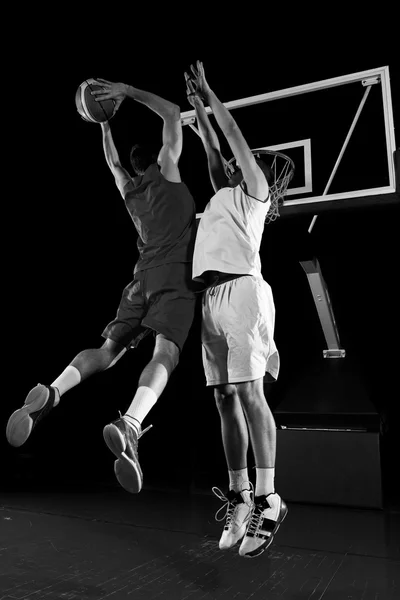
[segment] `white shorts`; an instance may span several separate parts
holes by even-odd
[[[208,386],[249,381],[261,378],[268,372],[276,380],[278,376],[280,363],[279,356],[273,337],[275,320],[275,309],[271,287],[262,277],[244,276],[210,288],[204,292],[202,307],[202,353],[204,370]]]

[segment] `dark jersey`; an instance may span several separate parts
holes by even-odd
[[[179,183],[170,182],[164,178],[159,169],[158,164],[154,163],[148,167],[143,176],[136,177],[125,185],[123,189],[123,195],[125,203],[139,235],[137,243],[139,258],[135,267],[135,272],[153,267],[175,262],[191,262],[193,254],[196,231],[196,213],[194,200],[188,188],[183,182]]]

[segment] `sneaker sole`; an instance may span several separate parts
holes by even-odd
[[[39,411],[45,405],[49,397],[49,391],[44,385],[38,385],[30,391],[26,399],[23,407],[15,411],[9,418],[6,429],[6,436],[9,443],[14,447],[18,447],[24,444],[29,437],[32,431],[33,421],[29,414]]]
[[[140,492],[142,488],[142,476],[135,462],[128,457],[125,452],[125,441],[119,429],[114,424],[110,424],[104,427],[103,434],[104,439],[108,447],[118,459],[114,463],[114,471],[117,479],[121,486],[127,491],[134,494]]]
[[[246,558],[254,558],[259,556],[268,549],[268,548],[272,543],[277,532],[281,524],[287,516],[288,510],[286,504],[282,508],[278,519],[277,524],[267,541],[262,545],[258,548],[249,553],[240,556]]]

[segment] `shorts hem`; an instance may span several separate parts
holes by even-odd
[[[210,380],[206,379],[206,385],[207,387],[211,386],[222,385],[232,384],[245,382],[263,378],[268,373],[273,377],[276,382],[278,378],[278,373],[275,374],[269,371],[266,371],[261,374],[255,375],[254,374],[250,375],[237,377],[229,378],[229,381],[223,380],[225,381],[217,380]]]
[[[127,349],[127,350],[131,348],[136,348],[139,344],[145,337],[151,333],[151,328],[147,328],[135,336],[128,342],[123,341],[117,336],[113,336],[112,334],[108,334],[104,332],[100,335],[105,339],[108,339],[123,347]]]
[[[142,324],[145,327],[153,331],[155,335],[159,334],[165,336],[166,339],[170,341],[176,345],[181,354],[183,347],[186,340],[182,343],[173,338],[170,332],[166,331],[162,324],[158,323],[154,320],[144,321],[147,319],[143,319]]]

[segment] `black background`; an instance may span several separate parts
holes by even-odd
[[[390,32],[385,40],[373,34],[375,24],[344,27],[345,19],[328,33],[324,18],[310,29],[301,21],[286,30],[285,21],[263,17],[265,25],[256,32],[240,23],[240,14],[229,15],[217,25],[208,8],[188,15],[184,12],[164,22],[162,16],[135,14],[131,16],[108,10],[99,23],[83,23],[80,13],[47,15],[50,25],[44,25],[39,14],[8,23],[14,35],[6,50],[8,58],[3,83],[6,108],[3,120],[6,164],[3,194],[3,389],[0,418],[3,429],[11,412],[20,405],[33,384],[52,382],[80,350],[102,345],[101,331],[115,314],[123,287],[131,280],[136,256],[136,234],[103,157],[100,127],[81,121],[74,106],[75,89],[87,77],[102,77],[152,91],[180,105],[182,112],[191,109],[186,100],[183,72],[197,59],[203,60],[209,82],[222,102],[386,65],[390,68],[395,125],[399,118],[399,66]],[[339,368],[350,381],[346,394],[362,394],[372,401],[385,424],[384,465],[390,497],[396,498],[392,457],[400,448],[396,429],[398,396],[398,206],[371,207],[321,214],[312,235],[312,249],[318,257],[331,296],[342,343],[347,355]],[[130,405],[141,370],[152,355],[151,337],[136,350],[128,353],[114,368],[83,383],[63,397],[62,402],[24,447],[17,450],[8,446],[4,434],[0,440],[2,480],[6,489],[85,485],[113,481],[113,458],[103,443],[102,427]],[[217,414],[210,389],[206,389],[202,368],[198,316],[180,362],[161,398],[144,423],[155,426],[141,441],[141,460],[147,481],[175,487],[192,485],[195,472],[206,474],[210,485],[225,482],[226,475]],[[309,373],[329,369],[321,354],[326,345],[305,275],[299,264],[303,237],[311,216],[300,214],[280,220],[265,231],[261,252],[264,278],[272,285],[277,312],[275,339],[281,356],[281,374],[270,401],[273,408]],[[126,101],[112,122],[113,135],[125,167],[130,146],[142,138],[161,145],[161,120],[145,107]],[[212,193],[208,180],[198,178],[197,161],[186,151],[185,140],[180,170],[201,210]],[[298,400],[301,404],[308,392],[302,385]]]

